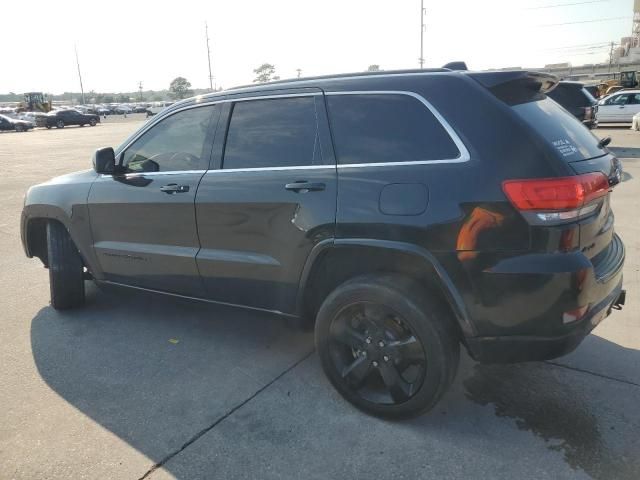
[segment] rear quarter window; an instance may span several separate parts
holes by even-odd
[[[604,155],[605,151],[598,146],[599,141],[580,121],[549,98],[520,104],[512,107],[518,116],[549,143],[562,159],[568,162],[583,160]]]
[[[454,159],[460,157],[460,151],[444,127],[429,109],[418,99],[408,95],[400,94],[328,94],[327,105],[338,164],[388,163]]]

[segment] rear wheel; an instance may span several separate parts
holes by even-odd
[[[92,127],[96,125],[97,123],[96,119],[94,119],[92,118],[89,123],[90,123],[90,127],[91,125]]]
[[[15,131],[18,132],[23,132],[24,130],[24,129],[23,125],[16,125],[15,127]]]
[[[64,128],[65,126],[65,125],[64,121],[60,120],[59,119],[56,123],[56,127],[59,128]]]
[[[68,309],[80,306],[84,303],[85,296],[83,263],[79,253],[74,243],[66,229],[61,223],[53,221],[47,224],[47,240],[51,301],[51,305],[58,310]]]
[[[46,125],[47,130],[48,129],[51,129],[53,127],[50,125]]]
[[[316,347],[325,373],[335,388],[350,402],[367,413],[390,418],[412,417],[433,408],[456,376],[459,357],[459,343],[448,310],[438,298],[417,287],[407,278],[395,276],[363,276],[346,282],[329,295],[319,310],[315,330]]]

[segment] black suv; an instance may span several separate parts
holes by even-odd
[[[544,94],[557,83],[555,77],[529,72],[459,72],[442,69],[319,77],[239,88],[182,101],[164,110],[116,149],[104,148],[95,152],[93,170],[67,175],[33,187],[26,194],[21,230],[26,255],[38,257],[49,269],[53,308],[67,309],[84,303],[84,280],[272,312],[315,326],[316,349],[329,380],[346,399],[367,412],[388,417],[411,416],[432,408],[456,376],[460,344],[479,362],[511,362],[547,359],[568,353],[625,298],[622,288],[623,244],[614,231],[609,191],[620,181],[620,163],[586,128]]]
[[[557,86],[548,93],[548,96],[557,102],[589,128],[597,128],[596,111],[597,101],[585,87],[581,82],[560,81]]]
[[[66,110],[59,110],[50,112],[46,117],[45,126],[49,129],[55,126],[57,128],[63,128],[70,125],[77,125],[81,126],[89,125],[94,126],[98,123],[100,123],[100,119],[99,115],[93,114],[86,114],[74,109],[68,109]]]

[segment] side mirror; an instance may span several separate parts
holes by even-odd
[[[99,149],[94,153],[93,160],[93,167],[96,172],[100,174],[109,174],[114,173],[115,169],[115,155],[114,151],[112,147],[104,147]]]

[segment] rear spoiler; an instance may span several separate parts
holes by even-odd
[[[495,96],[509,105],[514,105],[539,100],[545,98],[545,94],[554,89],[559,81],[558,77],[546,73],[515,70],[517,71],[493,71],[468,73],[468,75],[492,92]]]

